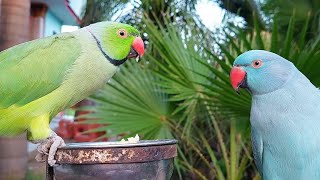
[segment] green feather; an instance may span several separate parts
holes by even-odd
[[[78,57],[81,49],[80,45],[74,37],[74,36],[68,34],[64,34],[59,36],[55,36],[38,40],[25,43],[6,50],[0,53],[0,97],[4,97],[0,102],[0,109],[6,108],[14,104],[18,106],[22,106],[51,92],[60,86],[67,71]]]

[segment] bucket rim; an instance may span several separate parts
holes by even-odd
[[[175,139],[159,139],[157,140],[142,140],[137,143],[128,143],[124,144],[119,142],[119,141],[99,142],[89,142],[71,143],[67,143],[66,146],[60,148],[58,148],[63,150],[66,149],[85,149],[90,148],[88,149],[95,148],[113,148],[132,147],[137,147],[152,146],[156,146],[169,145],[176,144],[179,142]]]

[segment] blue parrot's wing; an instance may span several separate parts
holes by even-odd
[[[70,33],[64,33],[58,35],[40,39],[21,44],[0,52],[0,109],[4,109],[13,105],[22,106],[46,95],[59,87],[63,81],[66,74],[72,65],[79,56],[81,49],[78,40]]]
[[[253,154],[255,162],[255,163],[260,174],[263,178],[262,168],[263,166],[263,142],[262,138],[258,132],[252,127],[251,132],[251,139],[253,147]]]

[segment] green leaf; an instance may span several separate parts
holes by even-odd
[[[286,37],[283,51],[282,51],[281,55],[285,58],[289,59],[289,53],[291,49],[292,45],[293,36],[295,20],[295,11],[294,11],[292,16],[291,16],[288,28],[286,35]]]

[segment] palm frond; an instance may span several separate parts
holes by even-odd
[[[110,136],[125,133],[129,136],[137,134],[141,135],[145,139],[171,138],[172,136],[170,131],[168,128],[168,123],[170,123],[170,103],[168,103],[168,97],[158,85],[153,82],[156,81],[156,77],[148,70],[139,66],[138,64],[127,62],[127,66],[121,68],[117,74],[104,89],[91,98],[98,103],[95,112],[85,116],[89,119],[88,122],[94,123],[98,122],[105,125],[100,131],[104,129]]]

